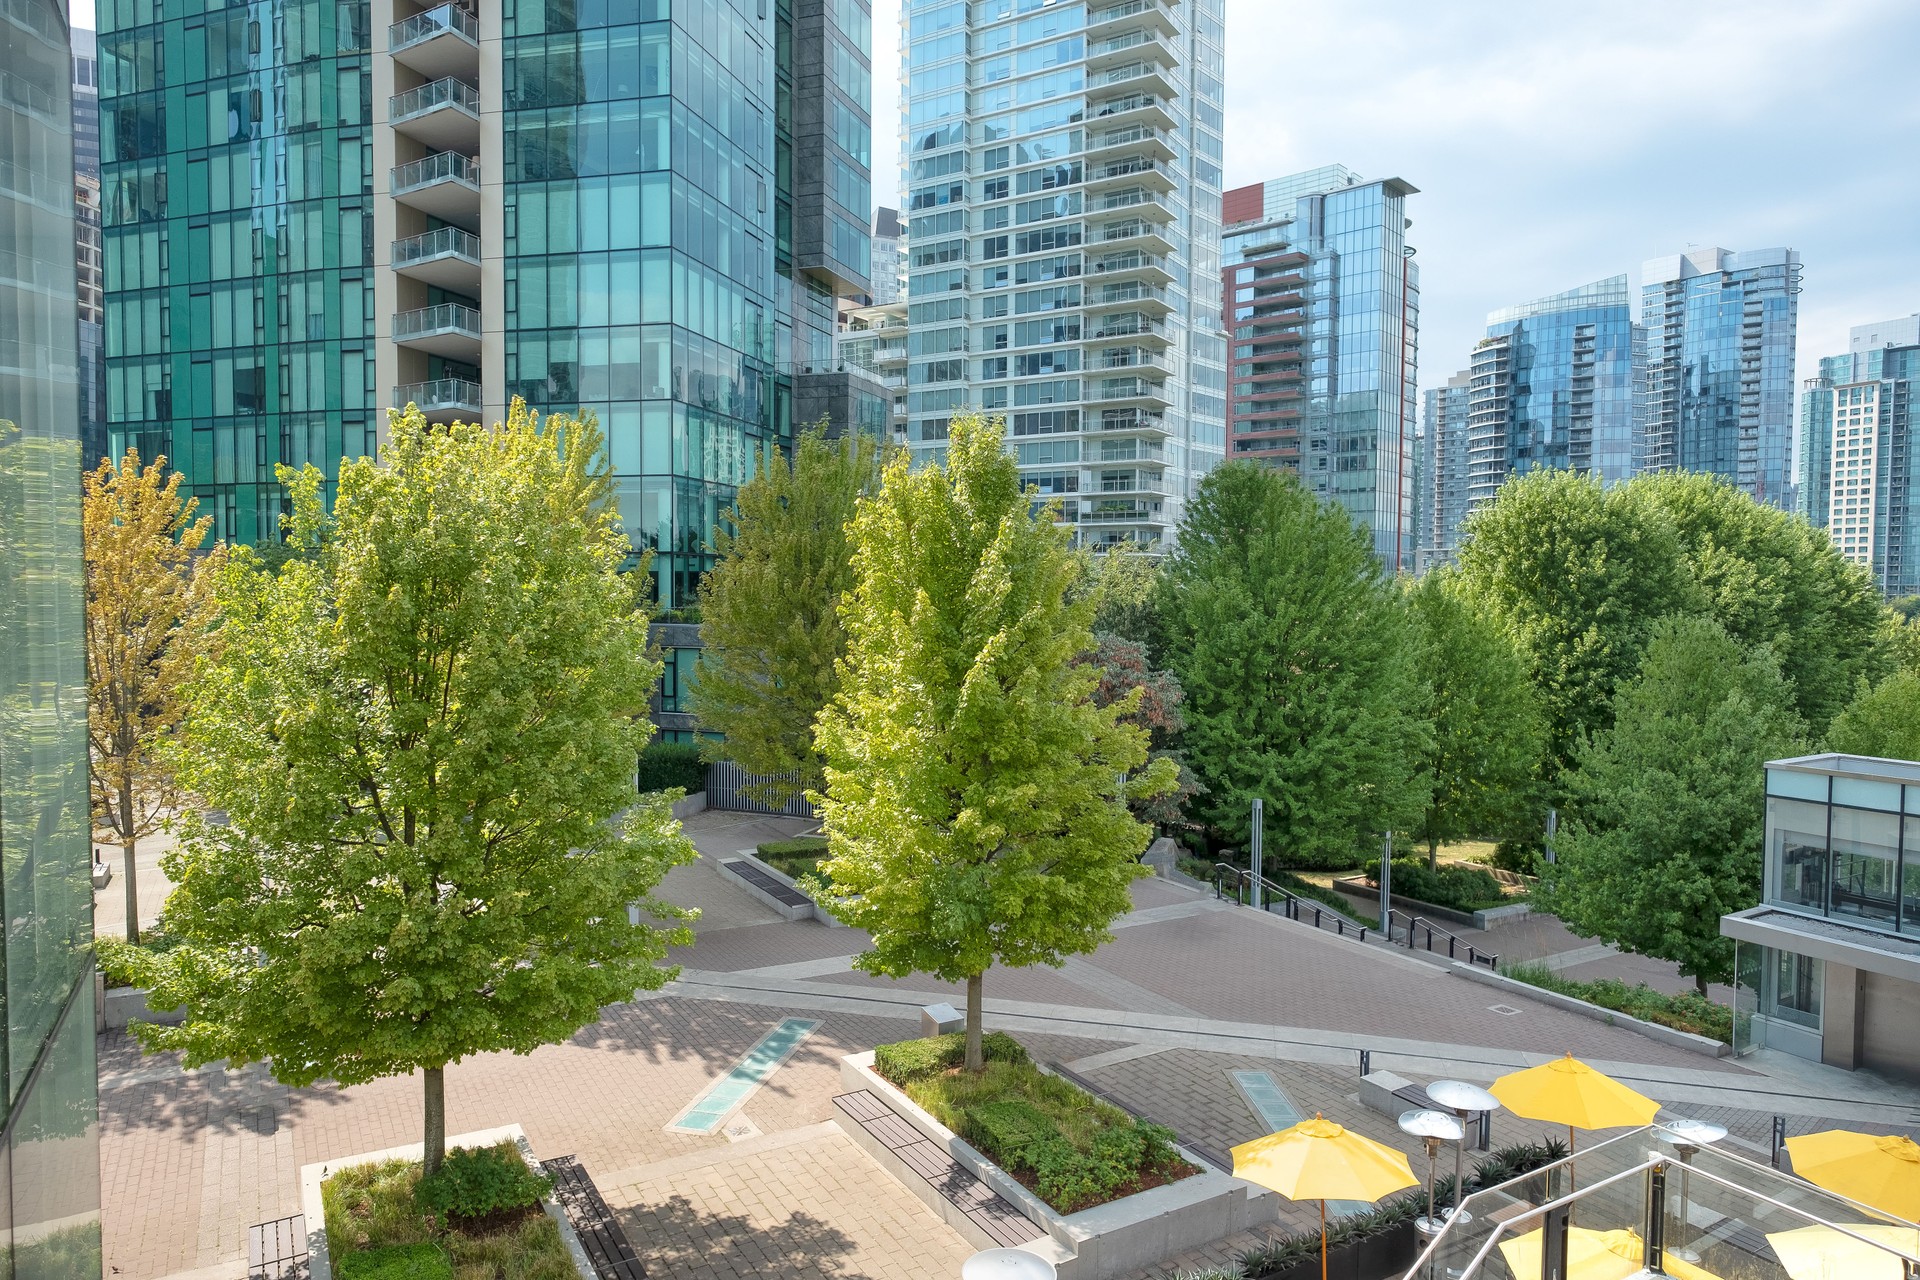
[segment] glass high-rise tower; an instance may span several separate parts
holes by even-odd
[[[65,0],[10,0],[0,17],[0,136],[8,141],[0,174],[0,444],[0,922],[0,1275],[29,1280],[90,1280],[100,1274],[99,1229],[100,1184],[96,1092],[86,688],[82,654],[83,580],[78,472],[80,462],[74,198],[74,155],[68,15]]]
[[[515,395],[542,411],[594,410],[605,429],[621,514],[637,551],[653,550],[662,604],[689,601],[714,519],[749,472],[755,447],[815,418],[885,420],[884,395],[832,366],[836,300],[868,288],[870,11],[867,0],[484,0],[421,5],[413,0],[297,0],[190,15],[161,0],[104,0],[100,7],[110,414],[115,436],[168,454],[225,538],[273,537],[283,502],[273,465],[312,462],[334,476],[340,456],[372,452],[389,406],[415,403],[434,420],[499,418]]]
[[[1419,277],[1407,240],[1406,198],[1418,190],[1398,178],[1367,182],[1342,165],[1331,165],[1225,193],[1223,253],[1230,344],[1229,455],[1295,469],[1312,493],[1343,506],[1368,533],[1376,553],[1390,570],[1413,564]]]
[[[1782,507],[1790,506],[1790,457],[1794,407],[1794,360],[1801,267],[1798,253],[1782,248],[1736,252],[1708,247],[1647,261],[1642,272],[1642,322],[1648,333],[1648,389],[1644,466],[1649,471],[1684,470],[1719,474],[1761,502]]]
[[[1423,392],[1423,417],[1420,520],[1416,530],[1415,572],[1453,562],[1458,548],[1460,529],[1468,510],[1469,393],[1472,373],[1464,371],[1451,377],[1444,385]]]
[[[1867,568],[1888,598],[1920,593],[1920,467],[1915,464],[1915,399],[1920,387],[1920,314],[1852,328],[1849,352],[1820,359],[1820,375],[1803,393],[1801,465],[1798,506],[1815,524],[1825,527],[1842,556]]]
[[[1223,456],[1225,375],[1218,272],[1224,65],[1224,0],[974,0],[906,0],[902,12],[905,73],[903,171],[909,234],[908,442],[918,459],[940,456],[952,416],[969,408],[1007,415],[1010,442],[1026,480],[1062,503],[1084,544],[1161,546],[1179,523],[1192,485]]]

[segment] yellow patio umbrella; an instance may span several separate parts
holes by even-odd
[[[1840,1129],[1786,1139],[1795,1174],[1829,1191],[1907,1221],[1920,1221],[1920,1147],[1909,1137],[1870,1135]]]
[[[1902,1254],[1920,1259],[1920,1232],[1914,1228],[1879,1224],[1845,1224],[1844,1232],[1823,1224],[1768,1234],[1766,1238],[1791,1280],[1901,1280],[1905,1273]],[[1846,1233],[1852,1232],[1887,1248],[1879,1250]]]
[[[1651,1123],[1660,1105],[1567,1054],[1563,1058],[1501,1077],[1488,1090],[1512,1113],[1526,1119],[1568,1125],[1571,1151],[1575,1128],[1592,1130],[1643,1126]]]
[[[1568,1230],[1568,1280],[1627,1280],[1643,1273],[1644,1245],[1639,1236],[1629,1228],[1604,1231],[1570,1226]],[[1503,1242],[1499,1246],[1516,1280],[1539,1280],[1543,1273],[1544,1232],[1542,1228]],[[1678,1280],[1719,1280],[1714,1274],[1668,1253],[1664,1255],[1665,1274]]]
[[[1234,1176],[1271,1189],[1293,1200],[1318,1200],[1322,1241],[1321,1255],[1323,1280],[1327,1274],[1326,1200],[1335,1199],[1373,1202],[1390,1193],[1419,1185],[1405,1154],[1353,1132],[1316,1114],[1312,1119],[1233,1148]]]

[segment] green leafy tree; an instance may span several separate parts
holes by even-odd
[[[1105,551],[1093,562],[1087,585],[1095,604],[1093,628],[1096,635],[1110,635],[1145,646],[1153,643],[1156,629],[1156,605],[1160,567],[1160,562],[1131,544],[1121,543]]]
[[[703,657],[691,680],[692,707],[704,727],[725,738],[708,744],[708,751],[731,760],[756,777],[760,798],[778,808],[795,792],[823,784],[822,759],[813,742],[813,723],[835,687],[835,668],[847,645],[837,606],[853,581],[847,530],[860,494],[871,492],[878,479],[878,444],[865,435],[828,439],[823,424],[800,435],[790,459],[769,443],[763,450],[755,477],[742,487],[711,542],[718,561],[700,585]]]
[[[1663,519],[1672,529],[1706,615],[1716,619],[1742,648],[1771,647],[1792,690],[1794,707],[1817,736],[1852,697],[1858,679],[1876,677],[1883,662],[1873,643],[1885,611],[1868,570],[1845,559],[1825,532],[1792,514],[1756,501],[1724,479],[1705,473],[1670,473],[1638,477],[1622,489],[1621,498],[1630,508],[1646,512],[1649,525]]]
[[[1460,589],[1456,575],[1442,568],[1408,584],[1406,592],[1412,642],[1425,700],[1423,715],[1431,731],[1419,765],[1430,793],[1425,812],[1411,830],[1427,846],[1429,867],[1436,867],[1440,843],[1496,832],[1513,823],[1526,807],[1545,747],[1545,725],[1524,657],[1502,629],[1498,619],[1480,610]]]
[[[1874,686],[1862,681],[1854,698],[1834,719],[1827,734],[1828,749],[1849,754],[1905,760],[1920,760],[1920,672],[1902,669],[1891,674]]]
[[[1108,939],[1110,921],[1126,910],[1150,831],[1130,816],[1118,782],[1127,773],[1126,796],[1153,794],[1172,786],[1174,767],[1164,760],[1146,768],[1148,734],[1121,721],[1131,706],[1093,704],[1099,669],[1074,660],[1091,647],[1092,600],[1067,598],[1081,570],[1053,506],[1040,506],[1002,445],[1003,423],[962,415],[951,424],[946,463],[913,470],[903,456],[888,462],[878,495],[860,502],[852,527],[854,586],[840,606],[849,641],[838,691],[817,722],[827,787],[814,795],[829,840],[833,911],[847,924],[870,931],[873,945],[854,962],[864,971],[897,977],[920,971],[967,984],[966,1066],[980,1069],[982,974],[993,965],[1057,964]]]
[[[1417,712],[1424,701],[1398,593],[1372,554],[1370,542],[1341,509],[1317,502],[1291,474],[1250,463],[1231,463],[1208,474],[1193,499],[1163,577],[1159,607],[1165,652],[1185,692],[1185,757],[1207,791],[1196,808],[1218,829],[1243,842],[1250,832],[1250,800],[1264,798],[1266,847],[1275,861],[1304,866],[1354,866],[1383,831],[1408,828],[1426,807],[1425,781],[1414,770],[1428,733]]]
[[[1765,762],[1801,751],[1805,728],[1792,706],[1792,692],[1768,648],[1744,652],[1715,620],[1680,616],[1656,625],[1640,673],[1618,693],[1614,723],[1584,747],[1569,781],[1574,813],[1556,841],[1557,865],[1545,868],[1539,899],[1573,929],[1637,953],[1675,962],[1704,995],[1710,982],[1730,980],[1734,945],[1718,931],[1721,915],[1753,906],[1760,894]]]
[[[1175,788],[1162,794],[1130,796],[1130,806],[1137,819],[1163,831],[1185,823],[1187,807],[1200,792],[1200,785],[1175,746],[1186,724],[1181,705],[1185,697],[1173,673],[1152,667],[1145,644],[1095,630],[1095,651],[1080,660],[1098,667],[1101,676],[1092,697],[1096,706],[1122,705],[1128,709],[1121,719],[1149,733],[1149,760],[1168,759],[1179,769]]]
[[[1700,612],[1700,596],[1682,560],[1679,539],[1668,521],[1629,505],[1619,488],[1607,490],[1596,477],[1556,468],[1516,474],[1503,485],[1495,501],[1469,516],[1459,556],[1461,585],[1478,606],[1498,619],[1526,657],[1546,717],[1548,733],[1545,773],[1550,781],[1569,765],[1579,742],[1611,725],[1614,691],[1637,671],[1654,623],[1669,614]]]
[[[668,813],[671,794],[634,798],[633,761],[651,731],[643,717],[662,665],[649,654],[640,576],[617,572],[629,549],[613,518],[593,420],[536,419],[516,400],[505,426],[431,426],[415,411],[394,415],[381,459],[344,463],[328,536],[321,542],[320,473],[280,471],[294,491],[293,541],[316,551],[265,573],[249,551],[236,554],[217,587],[220,647],[185,689],[189,710],[177,759],[183,780],[228,818],[226,826],[188,819],[164,866],[177,885],[163,916],[180,947],[145,964],[159,1008],[185,1007],[183,1025],[138,1027],[147,1048],[181,1050],[189,1064],[270,1060],[277,1079],[298,1086],[326,1077],[345,1085],[421,1069],[424,1079],[426,1167],[436,1168],[445,1150],[444,1067],[474,1053],[534,1050],[596,1020],[602,1007],[664,984],[675,972],[657,963],[689,932],[642,921],[678,922],[689,914],[652,896],[664,873],[694,855]]]

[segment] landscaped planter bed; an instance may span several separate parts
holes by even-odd
[[[431,1280],[453,1275],[461,1265],[532,1280],[595,1280],[596,1274],[565,1214],[550,1196],[526,1210],[509,1210],[482,1217],[465,1226],[444,1215],[436,1219],[412,1200],[423,1147],[415,1145],[302,1167],[303,1207],[307,1224],[310,1280],[353,1280],[356,1273],[372,1280],[404,1277]],[[517,1155],[532,1175],[541,1169],[518,1125],[449,1138],[447,1150],[501,1147]],[[368,1250],[389,1245],[388,1251],[377,1256]]]

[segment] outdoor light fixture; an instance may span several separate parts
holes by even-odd
[[[1464,1188],[1463,1167],[1464,1135],[1468,1117],[1474,1113],[1498,1111],[1502,1105],[1492,1094],[1481,1088],[1461,1081],[1439,1080],[1427,1086],[1426,1091],[1429,1098],[1440,1107],[1453,1112],[1458,1119],[1462,1133],[1456,1141],[1455,1205],[1448,1215],[1450,1221],[1457,1216],[1462,1222],[1471,1220],[1463,1211]]]
[[[1418,1109],[1404,1112],[1398,1117],[1398,1126],[1403,1132],[1423,1140],[1429,1164],[1427,1212],[1415,1220],[1415,1230],[1424,1235],[1436,1235],[1444,1224],[1435,1214],[1434,1201],[1435,1167],[1439,1147],[1443,1141],[1462,1142],[1465,1134],[1464,1123],[1454,1116],[1438,1110]]]

